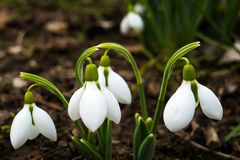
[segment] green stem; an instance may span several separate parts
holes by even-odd
[[[102,156],[103,155],[105,154],[105,148],[104,150],[105,146],[105,145],[104,141],[105,143],[104,138],[101,130],[100,128],[97,132],[97,136],[99,144],[99,150]]]
[[[111,139],[112,135],[112,124],[111,120],[108,119],[107,122],[106,138],[105,141],[106,141],[105,154],[105,160],[112,160],[112,154],[111,156],[112,150],[112,143]]]
[[[79,131],[81,137],[83,138],[87,138],[85,131],[80,122],[80,120],[76,120],[78,121],[75,121],[75,124]]]
[[[94,137],[93,131],[92,133],[89,129],[87,136],[87,141],[91,144],[93,144],[93,135]]]
[[[115,43],[103,43],[96,46],[94,46],[88,49],[81,54],[78,59],[75,68],[76,78],[80,86],[84,85],[83,84],[83,80],[81,72],[83,69],[82,65],[83,66],[85,59],[101,48],[104,49],[110,50],[111,49],[118,53],[120,53],[131,65],[135,75],[139,91],[140,101],[140,105],[142,116],[145,120],[147,117],[147,112],[145,95],[140,72],[134,59],[130,52],[127,49],[120,45]]]
[[[27,90],[28,92],[32,90],[34,87],[40,86],[42,85],[37,84],[33,84],[29,86]]]
[[[193,42],[183,47],[176,51],[173,55],[169,60],[164,71],[164,73],[159,95],[157,104],[156,109],[154,116],[153,121],[151,128],[151,133],[155,133],[157,128],[157,124],[159,123],[160,118],[162,114],[164,101],[165,99],[168,82],[169,79],[172,71],[177,60],[178,60],[186,54],[192,50],[200,46],[200,42]]]
[[[179,59],[182,60],[187,64],[190,64],[189,59],[185,57],[183,57],[181,58]]]
[[[124,47],[118,44],[114,43],[103,43],[101,44],[100,44],[96,47],[107,49],[111,49],[118,53],[122,54],[122,55],[131,65],[135,75],[139,91],[140,101],[140,105],[142,117],[145,119],[148,117],[147,114],[146,102],[144,89],[143,86],[141,75],[136,63],[136,62],[130,52]]]

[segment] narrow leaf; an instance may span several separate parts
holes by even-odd
[[[138,125],[137,125],[135,130],[134,133],[133,142],[134,158],[135,160],[137,157],[139,148],[141,144],[148,135],[148,130],[145,124],[143,119],[141,118],[143,117],[139,117],[138,121]]]
[[[88,142],[84,139],[82,137],[80,140],[76,137],[72,137],[72,140],[76,143],[80,150],[82,154],[91,159],[98,160],[103,160],[102,156],[98,153],[94,146],[93,146]]]
[[[230,139],[235,137],[240,134],[240,124],[238,125],[235,127],[234,127],[232,131],[227,134],[224,138],[224,141],[229,141]]]
[[[154,153],[156,142],[155,136],[153,134],[149,134],[146,138],[142,143],[139,149],[138,155],[138,159],[136,160],[152,160]]]

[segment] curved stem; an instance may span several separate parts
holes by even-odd
[[[200,46],[200,42],[193,42],[183,47],[176,51],[173,55],[169,60],[164,71],[164,73],[162,83],[160,90],[160,91],[156,108],[155,114],[154,115],[153,122],[151,127],[151,131],[152,133],[156,132],[157,126],[157,125],[162,114],[163,108],[163,104],[165,99],[168,82],[169,79],[172,71],[177,60],[178,60],[184,56],[186,54],[192,50]]]
[[[181,57],[180,60],[182,60],[186,63],[184,64],[190,64],[189,59],[185,57]]]
[[[40,84],[33,84],[29,86],[27,90],[27,91],[31,91],[34,87],[41,86]]]
[[[127,49],[120,45],[115,43],[103,43],[96,46],[94,46],[88,49],[81,54],[76,64],[75,71],[77,80],[80,86],[84,85],[83,84],[83,79],[81,73],[80,75],[80,71],[82,71],[82,67],[86,58],[93,54],[96,51],[100,49],[100,48],[109,50],[111,49],[118,53],[120,53],[131,65],[135,75],[139,91],[140,101],[140,105],[142,116],[145,120],[147,118],[147,114],[146,103],[145,94],[143,86],[142,81],[141,75],[136,63],[133,57],[129,51]]]
[[[81,87],[83,86],[83,77],[82,75],[83,71],[82,67],[86,59],[92,54],[98,50],[99,50],[96,46],[92,46],[94,47],[89,48],[82,53],[78,59],[76,65],[75,69],[76,79],[80,88]]]

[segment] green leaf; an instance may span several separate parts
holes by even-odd
[[[142,143],[139,149],[138,156],[137,155],[137,160],[152,160],[154,154],[156,142],[156,139],[154,135],[153,134],[149,134],[146,138]]]
[[[152,123],[152,119],[153,118],[149,117],[145,120],[145,124],[149,131],[151,130]]]
[[[84,139],[82,138],[80,139],[76,137],[72,137],[72,139],[76,144],[79,148],[82,154],[90,159],[99,160],[103,160],[102,156],[98,153],[95,147],[93,146],[88,142]]]
[[[139,148],[141,144],[148,135],[148,130],[146,126],[142,117],[139,117],[138,120],[138,125],[137,125],[135,130],[134,133],[133,142],[134,158],[136,160],[138,153]]]
[[[230,139],[235,137],[240,134],[240,124],[238,125],[232,129],[232,131],[227,134],[224,138],[225,143],[226,142],[230,140]]]
[[[45,88],[51,92],[58,97],[63,104],[66,109],[68,106],[68,102],[65,98],[61,91],[52,83],[46,79],[42,77],[38,76],[34,74],[24,72],[20,72],[20,77],[34,82],[35,83]]]
[[[224,25],[225,33],[227,35],[231,35],[234,29],[235,27],[236,29],[236,25],[235,25],[238,19],[239,12],[240,6],[240,1],[238,0],[229,0],[227,1],[226,10],[226,16],[225,14],[226,22],[224,23],[225,27]]]
[[[135,126],[139,125],[138,124],[138,120],[140,116],[140,114],[139,113],[135,113],[135,118],[134,116],[135,120]]]

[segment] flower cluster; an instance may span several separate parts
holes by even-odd
[[[184,79],[181,85],[168,101],[165,107],[163,115],[164,122],[166,126],[170,131],[175,132],[176,132],[186,127],[191,121],[194,115],[195,110],[199,103],[204,114],[208,117],[212,119],[219,120],[221,120],[223,115],[223,111],[222,106],[220,102],[216,96],[211,90],[197,82],[195,78],[195,71],[192,65],[188,64],[184,66],[183,73],[183,79]]]
[[[131,103],[131,94],[126,82],[124,81],[122,77],[113,71],[110,66],[110,60],[107,55],[103,55],[101,59],[99,68],[97,69],[96,65],[92,64],[88,64],[85,71],[85,81],[84,85],[73,94],[71,98],[69,103],[68,112],[70,117],[73,121],[77,120],[81,118],[83,122],[87,128],[94,132],[101,126],[104,121],[106,117],[111,120],[117,124],[119,123],[121,118],[121,114],[120,107],[118,103],[129,104]]]

